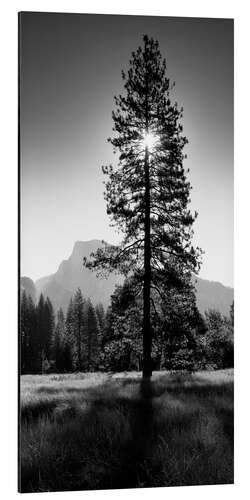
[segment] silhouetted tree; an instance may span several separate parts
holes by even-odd
[[[147,378],[151,376],[152,370],[151,356],[152,340],[151,317],[151,293],[154,288],[161,294],[161,286],[173,283],[177,286],[190,279],[190,271],[196,272],[199,266],[198,259],[200,251],[191,246],[192,226],[197,214],[192,215],[188,208],[190,188],[183,166],[183,149],[188,140],[182,134],[182,126],[180,122],[183,110],[170,100],[171,83],[166,75],[166,62],[162,58],[157,41],[144,35],[143,47],[132,53],[128,74],[121,72],[126,93],[115,98],[116,108],[113,115],[115,137],[109,139],[115,150],[119,152],[119,161],[116,169],[111,166],[103,167],[103,171],[109,178],[106,184],[107,213],[111,216],[113,223],[125,235],[120,247],[108,246],[97,251],[91,262],[83,261],[89,267],[103,273],[116,270],[127,276],[133,272],[139,286],[143,284],[143,376]]]

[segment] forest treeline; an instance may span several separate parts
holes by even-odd
[[[126,280],[123,286],[118,286],[111,298],[111,304],[106,312],[101,304],[94,306],[89,298],[84,298],[78,288],[70,301],[66,315],[61,309],[55,314],[51,301],[41,294],[37,304],[23,291],[21,296],[20,319],[20,369],[22,374],[29,373],[111,371],[142,370],[143,349],[141,332],[142,314],[142,298],[135,296],[132,282]],[[218,310],[207,310],[203,316],[197,309],[194,292],[189,289],[186,293],[171,290],[164,300],[165,310],[159,310],[156,296],[152,302],[152,355],[153,369],[186,370],[229,368],[233,366],[233,336],[234,322],[233,303],[227,316],[223,316]]]

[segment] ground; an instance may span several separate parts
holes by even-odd
[[[180,485],[221,484],[233,482],[233,370],[187,373],[154,372],[151,383],[142,383],[140,373],[107,374],[93,373],[34,375],[21,376],[21,394],[20,415],[21,421],[20,444],[21,475],[20,490],[26,492],[169,486]]]

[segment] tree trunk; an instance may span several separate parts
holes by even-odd
[[[150,297],[151,275],[151,256],[150,233],[150,189],[149,166],[149,154],[148,147],[145,148],[145,162],[144,166],[145,170],[145,229],[144,252],[144,276],[143,299],[143,378],[150,378],[152,374],[151,348],[152,342],[151,333],[150,310]]]

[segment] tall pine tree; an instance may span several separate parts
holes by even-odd
[[[151,318],[151,293],[153,289],[160,291],[162,285],[171,284],[180,285],[186,280],[190,280],[190,271],[197,272],[199,265],[199,249],[194,249],[191,243],[192,235],[192,226],[197,214],[192,215],[188,207],[190,199],[190,187],[183,165],[184,154],[183,149],[187,142],[180,121],[184,111],[171,101],[170,93],[173,87],[166,75],[166,62],[161,55],[158,42],[145,35],[143,39],[143,47],[132,53],[129,70],[126,74],[122,71],[125,93],[115,98],[116,109],[113,111],[114,137],[109,139],[115,151],[119,153],[119,160],[116,167],[109,166],[103,167],[103,172],[110,178],[106,183],[106,192],[107,212],[111,217],[113,223],[124,235],[120,247],[112,246],[99,249],[87,265],[99,271],[109,272],[115,269],[126,276],[132,273],[143,286],[143,375],[146,379],[151,376],[152,370],[151,355],[152,341]]]
[[[41,294],[36,308],[37,323],[36,326],[36,364],[35,371],[38,373],[42,373],[43,369],[44,349],[43,351],[44,343],[44,339],[46,336],[46,324],[44,312],[45,308],[45,302],[43,294]]]
[[[47,296],[44,306],[44,314],[45,330],[45,334],[43,338],[43,349],[45,357],[48,361],[51,359],[52,340],[55,326],[55,319],[54,310],[51,302],[49,298]]]
[[[82,370],[84,361],[83,343],[84,339],[83,337],[84,333],[84,301],[82,295],[81,289],[79,287],[74,295],[73,302],[73,358],[74,368],[78,371]]]
[[[102,303],[98,303],[95,308],[96,314],[98,321],[98,328],[99,332],[98,335],[98,342],[99,350],[101,350],[103,345],[103,341],[105,328],[105,313],[104,308]]]
[[[66,328],[66,332],[67,342],[71,347],[71,355],[73,356],[74,335],[74,311],[73,298],[71,297],[67,311],[65,323]]]
[[[36,309],[32,298],[29,294],[27,298],[26,291],[23,291],[21,298],[20,321],[20,351],[21,356],[20,361],[20,365],[21,373],[32,373],[36,371]]]
[[[64,315],[62,309],[60,308],[57,314],[57,321],[53,337],[52,355],[55,366],[56,371],[60,372],[64,371],[64,355],[63,350],[64,344],[65,330],[65,326]]]
[[[99,344],[98,339],[100,331],[99,328],[98,320],[95,309],[90,299],[88,299],[85,306],[85,336],[87,340],[86,345],[85,343],[86,349],[86,365],[87,371],[92,371],[98,367],[99,357]]]
[[[48,296],[45,301],[43,294],[41,294],[39,300],[36,310],[37,321],[36,324],[36,371],[39,373],[46,371],[49,367],[49,363],[52,355],[52,342],[55,323],[53,306]]]

